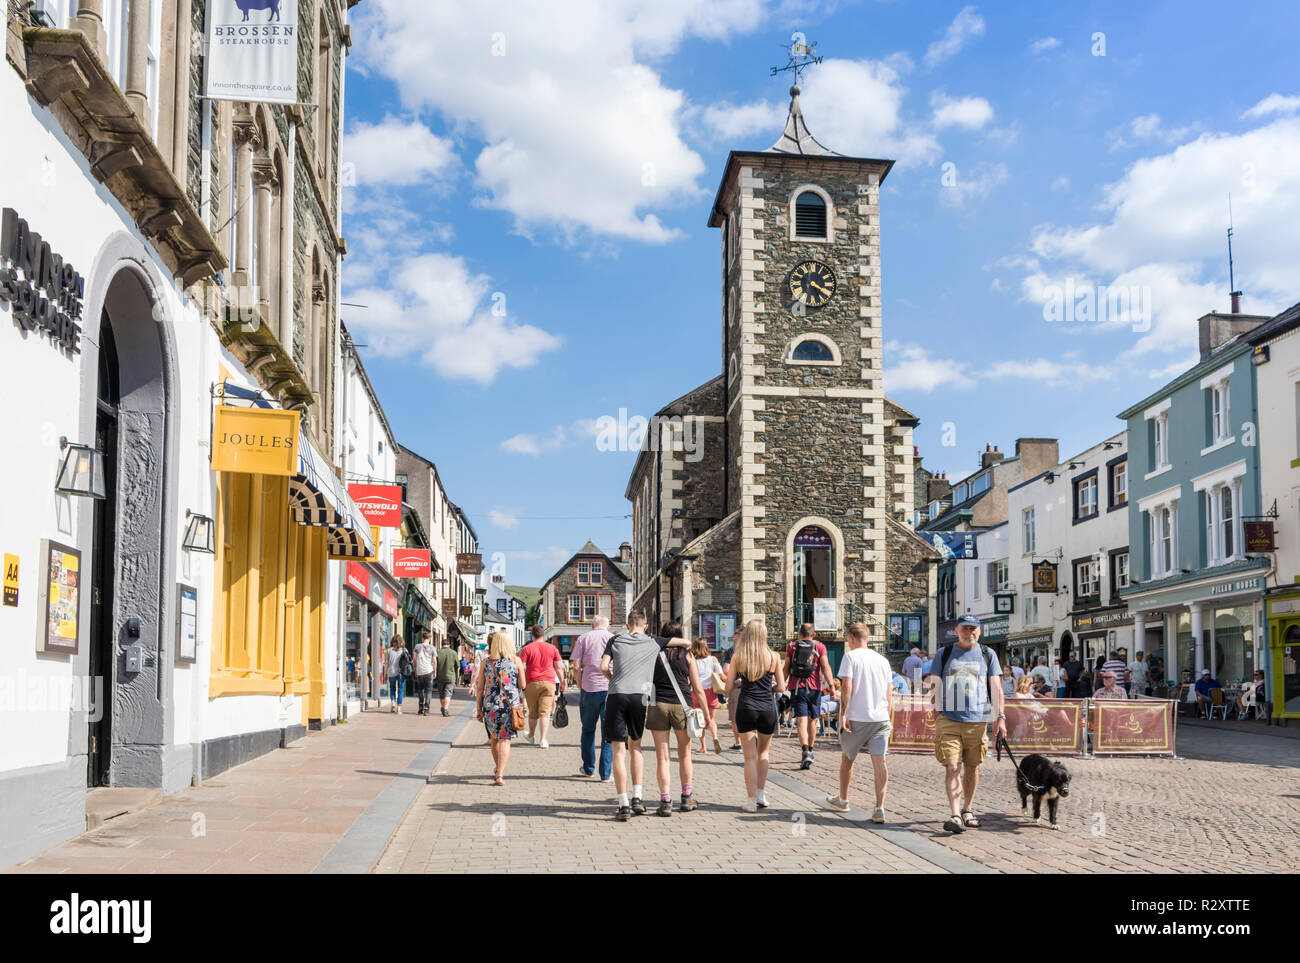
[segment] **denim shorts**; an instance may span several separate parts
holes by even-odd
[[[810,717],[815,719],[820,717],[821,692],[810,687],[802,687],[791,691],[791,705],[794,717]]]

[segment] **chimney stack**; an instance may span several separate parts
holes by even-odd
[[[626,541],[621,544],[619,550],[619,561],[625,563],[630,563],[632,559],[632,549],[630,543]]]
[[[1239,290],[1230,293],[1231,302],[1230,313],[1235,315],[1240,313],[1240,308],[1242,292]]]
[[[986,444],[986,448],[981,457],[981,469],[989,467],[991,465],[1003,460],[1004,456],[995,446]]]

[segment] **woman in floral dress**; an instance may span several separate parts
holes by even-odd
[[[504,784],[504,772],[509,756],[511,740],[515,734],[511,721],[512,709],[524,705],[519,683],[527,677],[525,667],[521,659],[517,657],[512,639],[505,631],[490,634],[488,654],[477,674],[476,686],[477,718],[485,723],[495,768],[494,781],[497,786]]]

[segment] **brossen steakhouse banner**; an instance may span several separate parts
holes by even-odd
[[[207,0],[207,46],[205,96],[210,99],[289,104],[297,103],[298,0]]]

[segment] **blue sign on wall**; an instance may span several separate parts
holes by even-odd
[[[930,540],[932,545],[946,558],[967,559],[978,559],[976,537],[976,533],[964,532],[928,532],[923,535]]]

